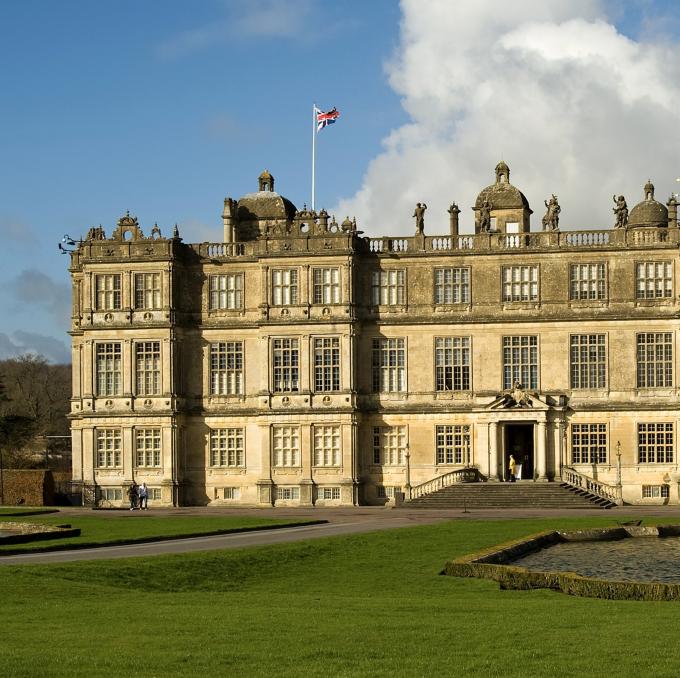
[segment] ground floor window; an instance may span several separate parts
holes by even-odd
[[[341,497],[341,492],[340,487],[321,487],[320,497],[324,500],[339,500]]]
[[[99,493],[100,501],[117,502],[122,501],[123,495],[122,488],[107,487],[103,488],[99,488]]]
[[[148,501],[160,501],[162,498],[162,491],[160,487],[149,487],[148,490]]]
[[[394,499],[396,493],[401,492],[401,486],[389,486],[377,485],[377,497],[382,498]]]
[[[436,427],[436,464],[461,464],[470,462],[470,427],[467,425],[441,425]]]
[[[373,464],[380,465],[399,466],[405,464],[405,458],[407,446],[407,426],[402,426],[386,427],[373,427]]]
[[[669,498],[669,485],[642,485],[642,498]]]
[[[299,500],[300,496],[299,487],[292,487],[279,486],[277,489],[277,494],[276,496],[277,500]]]
[[[674,456],[674,430],[673,423],[638,423],[638,463],[672,463]]]
[[[238,500],[241,496],[241,492],[239,487],[223,487],[222,490],[222,498],[225,500]]]
[[[571,450],[573,464],[605,464],[607,461],[607,424],[597,423],[591,424],[572,424],[571,428],[572,436],[572,445]]]

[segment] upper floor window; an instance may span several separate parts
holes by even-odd
[[[340,341],[339,337],[318,337],[313,339],[314,363],[314,387],[316,392],[340,391]]]
[[[373,427],[373,463],[377,465],[396,466],[402,466],[405,464],[407,445],[408,441],[407,436],[407,426],[378,427]]]
[[[212,343],[210,347],[210,394],[215,395],[238,395],[243,393],[243,341],[238,341]]]
[[[243,467],[245,454],[244,439],[244,432],[243,428],[226,428],[222,429],[214,429],[210,431],[210,465],[214,467]]]
[[[470,389],[470,337],[437,337],[435,341],[435,387],[437,391],[461,391]]]
[[[511,389],[518,381],[524,388],[538,389],[538,338],[534,335],[529,336],[513,336],[503,337],[503,389]]]
[[[336,304],[340,303],[340,272],[339,268],[315,268],[313,271],[313,303],[318,304]]]
[[[134,296],[136,309],[157,309],[161,308],[161,294],[160,273],[136,273],[134,277]]]
[[[673,463],[674,455],[674,427],[673,423],[638,423],[638,463]]]
[[[211,275],[209,279],[210,293],[209,306],[210,310],[237,310],[243,308],[243,273]]]
[[[96,434],[97,438],[96,442],[97,446],[97,451],[96,464],[98,468],[122,468],[122,441],[120,429],[98,429]]]
[[[641,262],[636,264],[636,299],[644,299],[671,298],[673,294],[672,262],[658,262]]]
[[[668,332],[661,333],[641,333],[637,335],[637,388],[648,388],[671,387],[673,379],[673,350],[672,333]]]
[[[402,392],[406,390],[406,367],[405,340],[401,338],[374,338],[372,348],[372,379],[374,392]]]
[[[160,395],[161,366],[160,341],[150,341],[148,342],[139,342],[135,344],[136,382],[137,390],[136,395]]]
[[[151,467],[156,468],[161,467],[161,430],[157,428],[136,429],[136,467]]]
[[[403,305],[405,302],[405,270],[401,269],[395,269],[384,271],[374,271],[372,275],[372,304],[376,306],[379,305]]]
[[[571,449],[572,463],[577,464],[603,464],[607,463],[607,451],[608,445],[607,426],[603,423],[590,423],[586,424],[571,424]]]
[[[273,387],[273,392],[295,392],[299,391],[299,340],[296,338],[275,338],[272,343]]]
[[[121,274],[99,274],[95,276],[96,299],[95,301],[97,310],[116,310],[121,309]]]
[[[570,380],[572,389],[590,389],[606,387],[606,346],[604,334],[588,334],[586,335],[571,335],[570,340]]]
[[[122,391],[122,363],[121,344],[117,342],[103,343],[96,344],[95,366],[96,374],[97,395],[102,396],[113,396],[120,395]]]
[[[604,263],[593,263],[589,264],[579,264],[571,265],[570,270],[570,300],[602,300],[606,299],[606,268]]]
[[[457,304],[470,302],[470,269],[467,267],[456,267],[454,268],[439,268],[434,270],[434,300],[435,304]]]
[[[274,426],[273,431],[273,466],[278,467],[295,467],[300,466],[300,447],[299,428],[295,426]]]
[[[461,464],[470,462],[470,427],[467,425],[438,425],[436,428],[436,464]]]
[[[314,466],[342,466],[341,454],[340,426],[320,426],[314,425]]]
[[[272,304],[276,306],[293,305],[297,304],[299,299],[298,278],[298,269],[280,269],[272,271]]]
[[[504,302],[529,302],[538,301],[538,292],[539,270],[537,265],[531,266],[504,266],[502,269],[502,297]]]

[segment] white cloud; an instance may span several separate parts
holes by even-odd
[[[27,354],[41,355],[51,362],[59,364],[66,364],[71,362],[71,354],[65,342],[50,336],[32,332],[17,331],[10,335],[0,332],[0,360],[11,358]]]
[[[677,186],[674,180],[678,173],[677,119],[673,103],[680,98],[680,66],[669,43],[642,43],[623,36],[608,21],[601,4],[595,0],[517,0],[510,4],[496,0],[402,0],[401,42],[387,70],[391,86],[399,95],[412,121],[391,133],[383,142],[384,151],[368,165],[360,191],[333,210],[340,215],[356,215],[361,229],[372,235],[413,233],[413,203],[428,202],[426,233],[445,233],[448,226],[447,206],[454,200],[460,205],[462,230],[472,231],[472,206],[479,191],[494,180],[493,167],[502,158],[511,166],[511,181],[523,191],[534,209],[533,229],[539,229],[544,199],[556,192],[562,206],[560,225],[564,228],[611,227],[612,194],[625,194],[630,207],[642,199],[642,185],[651,177],[657,188],[657,198],[664,202]]]

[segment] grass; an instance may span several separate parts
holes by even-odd
[[[74,528],[80,528],[81,536],[53,539],[23,544],[0,545],[0,553],[21,553],[54,550],[61,550],[85,547],[155,541],[170,538],[184,537],[245,531],[256,529],[290,526],[318,522],[293,519],[278,519],[250,516],[158,516],[139,512],[129,516],[101,516],[94,514],[64,516],[59,514],[30,516],[26,514],[20,518],[21,522],[35,522],[43,524],[58,525],[69,524]],[[17,520],[16,515],[0,514],[0,530],[4,520]]]
[[[50,566],[0,567],[0,615],[4,622],[0,642],[4,676],[42,675],[51,676],[125,676],[143,672],[145,676],[237,675],[242,676],[511,676],[564,677],[614,673],[618,676],[676,676],[677,603],[614,601],[570,597],[550,591],[501,591],[494,582],[439,576],[445,560],[545,529],[607,525],[612,519],[598,517],[507,521],[453,521],[429,526],[239,550]]]

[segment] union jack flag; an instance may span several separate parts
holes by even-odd
[[[317,132],[319,131],[328,125],[336,122],[340,115],[340,113],[335,107],[328,112],[324,112],[317,108],[315,108],[316,122],[317,128]]]

